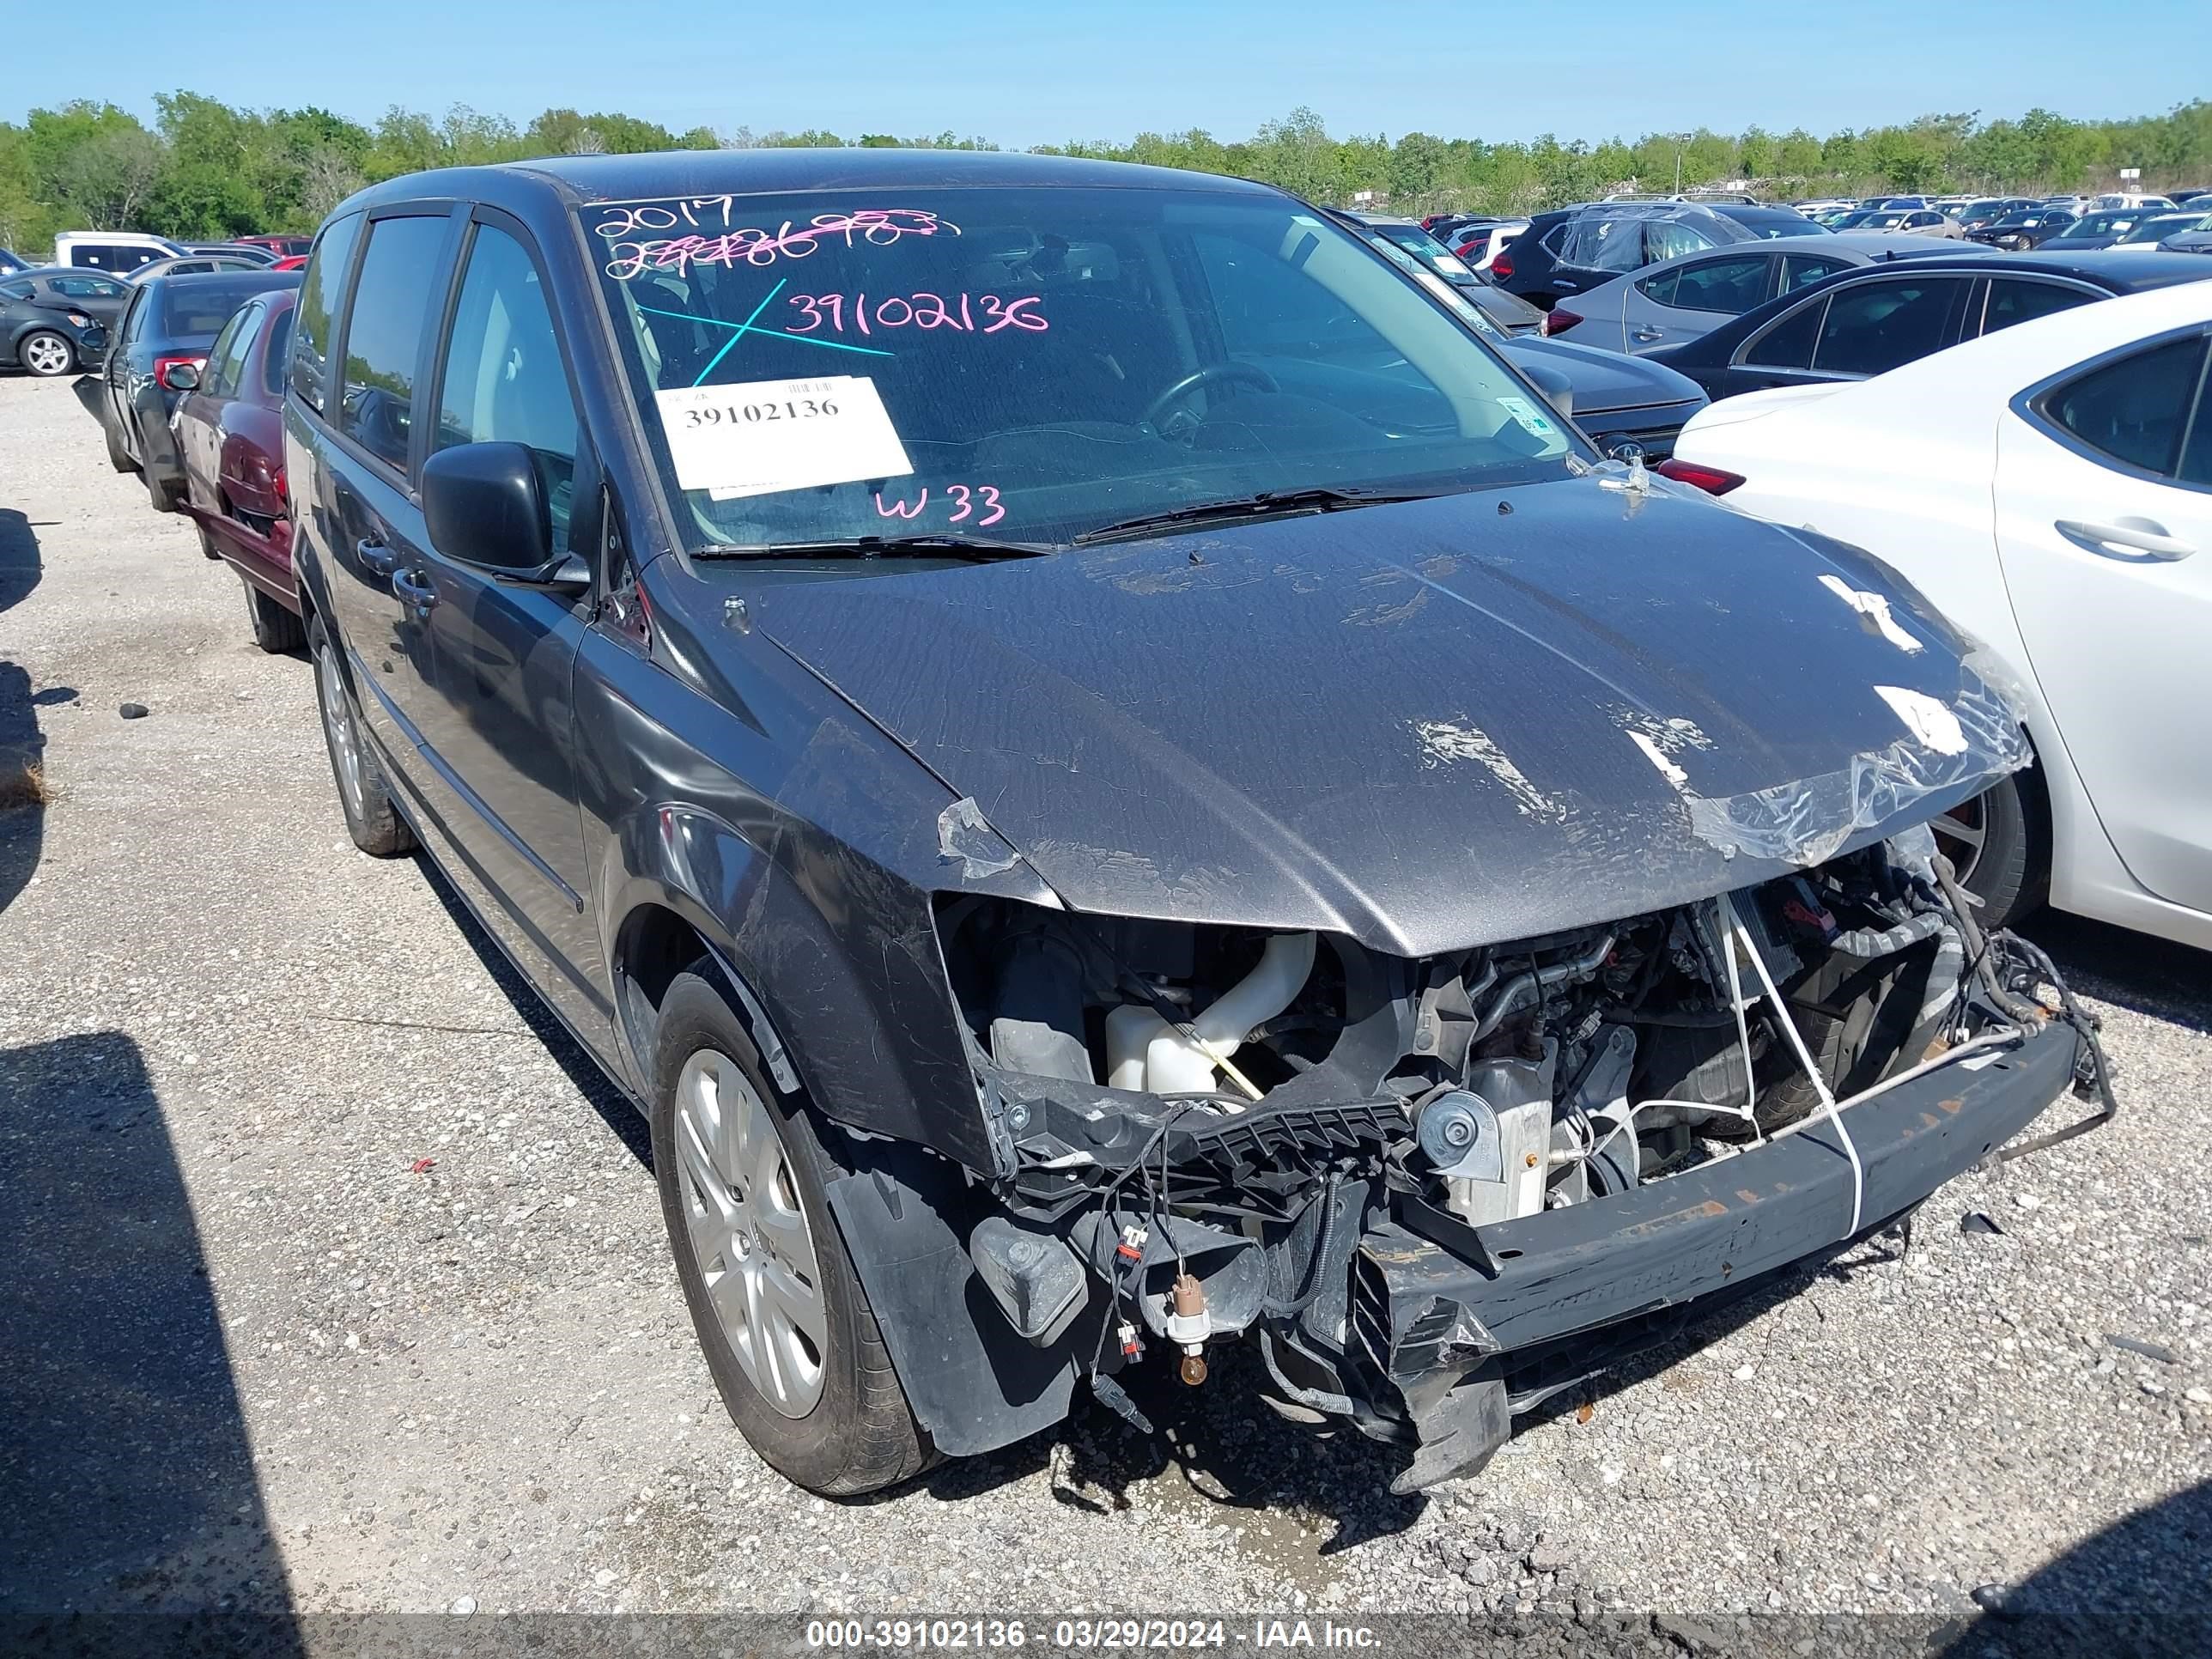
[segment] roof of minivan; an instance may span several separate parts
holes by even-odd
[[[763,194],[876,187],[915,189],[1003,186],[1200,189],[1258,195],[1278,195],[1272,186],[1218,175],[1106,161],[1012,153],[933,149],[775,148],[771,149],[549,157],[480,168],[450,169],[396,177],[357,193],[338,210],[449,193],[460,197],[495,178],[539,178],[556,182],[584,200],[617,201],[645,198]]]

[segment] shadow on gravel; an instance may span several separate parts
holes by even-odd
[[[34,698],[27,670],[0,657],[0,911],[3,911],[30,880],[42,854],[46,793],[42,768],[44,744],[37,712],[42,698]],[[0,507],[0,613],[21,602],[36,588],[42,574],[40,544],[30,520],[18,509]]]
[[[2019,930],[2045,948],[2075,989],[2088,996],[2202,1032],[2212,1030],[2212,953],[2057,911],[2045,911]]]
[[[1997,1589],[1990,1612],[1942,1650],[1945,1659],[2054,1659],[2091,1652],[2104,1656],[2198,1656],[2212,1651],[2212,1583],[2208,1583],[2204,1564],[2212,1558],[2212,1483],[2205,1481],[2139,1511],[2087,1539],[2017,1584]]]
[[[495,939],[479,924],[464,900],[426,853],[414,855],[415,866],[517,1015],[550,1053],[574,1085],[601,1116],[644,1169],[651,1170],[649,1129],[644,1118],[544,1003]]]
[[[133,1637],[138,1613],[255,1614],[258,1652],[299,1652],[285,1569],[268,1528],[218,1312],[183,1179],[141,1053],[128,1036],[108,1030],[0,1051],[0,1649],[13,1653],[70,1646],[82,1632],[100,1653],[161,1645]],[[64,1613],[91,1616],[87,1625],[47,1623]]]

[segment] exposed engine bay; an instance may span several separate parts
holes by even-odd
[[[2055,1022],[2081,1033],[2076,1083],[2110,1093],[2094,1033],[2040,951],[2007,933],[1984,934],[1923,827],[1811,869],[1696,904],[1419,961],[1386,957],[1342,937],[1083,915],[975,896],[948,900],[939,928],[983,1101],[1007,1145],[992,1208],[968,1238],[976,1273],[1017,1334],[1040,1346],[1068,1341],[1102,1400],[1142,1421],[1115,1375],[1162,1348],[1188,1382],[1203,1382],[1209,1342],[1256,1336],[1278,1410],[1421,1445],[1410,1486],[1480,1468],[1517,1412],[1610,1362],[1604,1341],[1517,1357],[1487,1329],[1479,1295],[1408,1286],[1407,1274],[1464,1268],[1476,1288],[1503,1279],[1558,1212],[1606,1205],[1815,1128],[1848,1159],[1849,1206],[1810,1247],[1836,1243],[1880,1220],[1850,1131],[1852,1109],[1910,1082],[2016,1048]],[[1660,1279],[1621,1304],[1659,1310],[1699,1292]]]

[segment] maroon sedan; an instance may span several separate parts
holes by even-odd
[[[198,382],[176,406],[173,425],[187,485],[179,507],[197,521],[204,553],[231,563],[245,581],[253,637],[264,650],[281,653],[305,643],[295,577],[283,457],[282,394],[296,291],[287,289],[258,294],[240,308],[211,343]]]

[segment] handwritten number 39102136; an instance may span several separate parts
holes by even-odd
[[[949,300],[934,293],[917,292],[908,295],[888,295],[872,302],[866,292],[853,295],[835,293],[789,295],[787,303],[803,313],[804,322],[787,322],[782,331],[803,337],[827,325],[830,331],[844,334],[848,320],[860,335],[908,326],[928,330],[941,328],[989,334],[1010,328],[1035,332],[1048,330],[1048,319],[1032,308],[1042,303],[1040,295],[1028,295],[1005,300],[994,294],[956,294]]]

